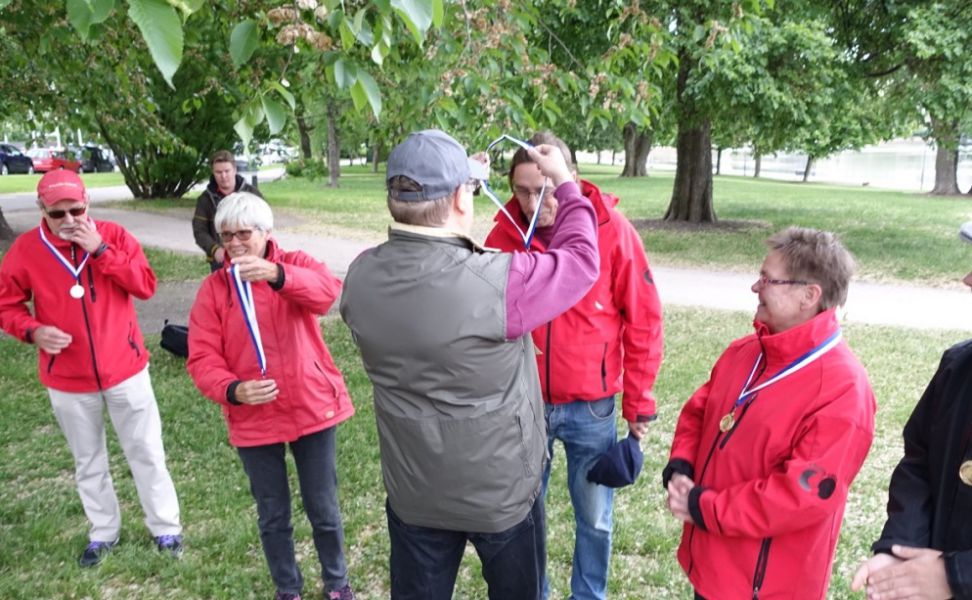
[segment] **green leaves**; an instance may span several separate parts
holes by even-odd
[[[357,110],[363,110],[366,101],[371,107],[372,111],[376,118],[380,116],[382,105],[381,96],[376,82],[368,72],[362,70],[357,73],[357,79],[355,83],[351,88],[351,96]]]
[[[77,30],[82,39],[87,40],[91,26],[103,22],[109,17],[114,6],[114,0],[67,0],[67,17],[72,26]],[[2,2],[0,8],[7,3]]]
[[[259,33],[256,21],[247,19],[241,22],[235,26],[231,34],[229,50],[235,68],[239,68],[243,64],[247,62],[259,45]]]
[[[148,47],[154,62],[168,84],[174,89],[172,78],[178,68],[182,58],[183,48],[183,39],[182,23],[174,7],[162,0],[129,0],[129,16],[139,29]]]
[[[412,34],[417,45],[422,46],[426,34],[433,22],[433,15],[437,14],[441,23],[443,8],[441,0],[391,0],[391,6],[400,17]]]

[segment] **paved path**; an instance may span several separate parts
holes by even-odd
[[[972,330],[972,298],[967,291],[938,289],[913,286],[856,282],[852,284],[844,314],[847,321],[919,328]],[[664,304],[696,306],[751,312],[755,311],[755,296],[749,289],[756,275],[654,266],[654,274]],[[191,212],[187,210],[163,215],[119,209],[97,208],[92,211],[98,219],[115,221],[126,227],[145,245],[186,253],[201,254],[194,244],[191,233]],[[350,240],[303,233],[281,224],[274,234],[284,249],[301,249],[323,261],[339,276],[345,275],[350,261],[374,242]],[[191,301],[195,288],[195,283],[161,285],[159,294],[144,307],[157,315],[168,314],[173,321],[186,322],[188,310],[187,298]],[[15,231],[23,231],[38,224],[38,216],[32,196],[28,195],[27,201],[0,195],[0,204],[9,223]],[[102,188],[91,193],[100,200],[122,200],[128,188]],[[143,324],[147,332],[159,331],[161,316]]]

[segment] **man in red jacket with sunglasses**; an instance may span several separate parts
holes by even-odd
[[[135,238],[117,224],[90,219],[87,193],[79,176],[71,170],[47,172],[38,185],[38,203],[42,216],[40,226],[17,237],[0,266],[0,327],[12,337],[38,347],[39,381],[47,388],[54,413],[74,457],[77,488],[90,524],[89,542],[80,559],[81,567],[97,566],[118,542],[121,529],[121,513],[110,475],[103,412],[107,408],[132,473],[145,516],[145,522],[159,551],[177,557],[183,553],[179,505],[165,459],[160,418],[148,370],[149,357],[138,325],[132,297],[147,299],[155,293],[156,278]]]

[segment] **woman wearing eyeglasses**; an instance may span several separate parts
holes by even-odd
[[[865,370],[842,337],[834,310],[845,302],[854,260],[832,233],[792,227],[769,238],[769,250],[752,290],[758,296],[754,333],[733,342],[718,359],[707,382],[685,403],[678,420],[669,462],[662,475],[671,513],[685,524],[677,557],[699,598],[784,598],[817,599],[825,597],[848,490],[863,462],[873,438],[875,401]]]
[[[326,598],[352,599],[343,550],[343,527],[338,507],[335,440],[336,426],[355,412],[342,378],[322,338],[317,316],[325,314],[340,294],[341,283],[324,265],[301,251],[285,252],[271,236],[274,216],[266,202],[253,194],[239,191],[221,200],[214,219],[225,254],[223,267],[204,280],[190,313],[188,370],[199,391],[221,406],[227,423],[230,443],[237,448],[257,506],[260,536],[278,600],[299,599],[304,582],[295,558],[285,452],[288,445],[295,461],[303,504],[310,522],[321,568]]]

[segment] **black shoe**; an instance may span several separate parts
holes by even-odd
[[[101,563],[104,558],[111,552],[117,541],[111,542],[92,541],[88,545],[80,557],[79,561],[80,567],[93,567]]]
[[[154,538],[154,540],[160,553],[165,553],[169,555],[173,558],[181,558],[183,552],[182,539],[182,535],[162,535]]]

